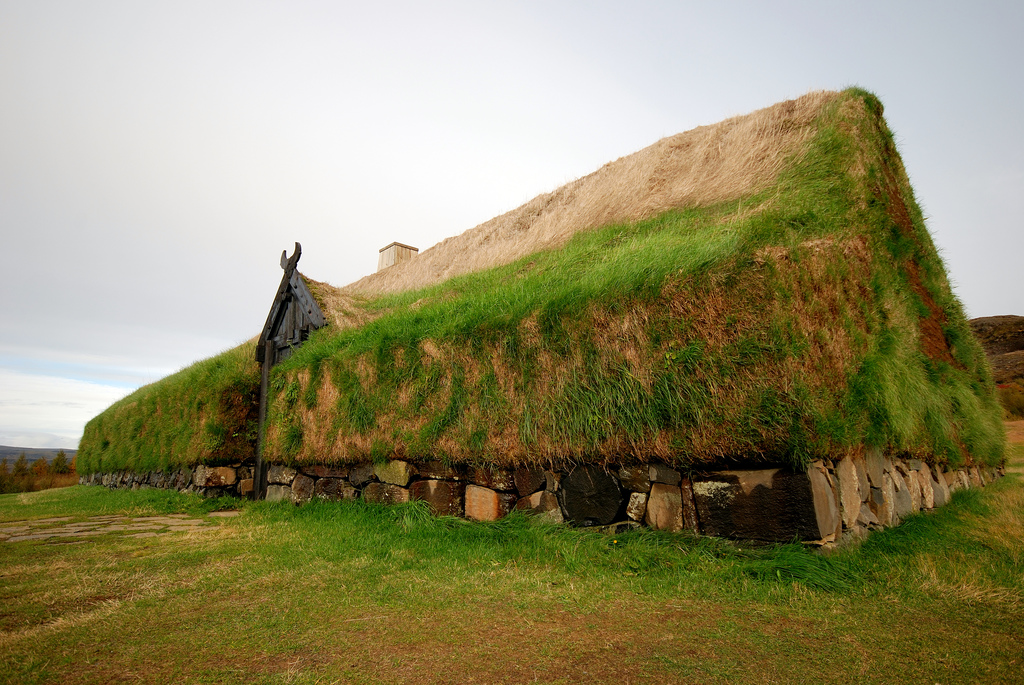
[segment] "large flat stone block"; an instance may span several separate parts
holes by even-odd
[[[647,504],[648,494],[643,492],[631,492],[629,496],[629,500],[627,504],[626,513],[631,520],[638,521],[644,520],[646,512]]]
[[[515,510],[519,511],[523,511],[543,518],[554,523],[562,523],[564,519],[556,496],[552,493],[541,490],[521,499],[515,504]]]
[[[374,482],[366,486],[363,491],[363,497],[365,501],[374,503],[389,504],[394,504],[408,502],[410,498],[408,490],[395,484]]]
[[[839,514],[825,507],[821,521],[816,510],[811,480],[807,473],[793,472],[780,469],[765,469],[745,471],[722,471],[694,476],[692,485],[702,532],[709,535],[734,538],[786,542],[798,538],[805,540],[820,540],[830,535],[829,524]]]
[[[871,447],[866,450],[865,457],[865,465],[868,478],[872,487],[881,488],[884,486],[884,473],[892,469],[889,461],[878,448]]]
[[[472,483],[478,486],[494,490],[507,491],[511,491],[515,489],[515,483],[513,474],[511,470],[503,469],[496,469],[473,467],[469,471],[469,478]]]
[[[818,529],[819,539],[832,541],[838,539],[841,534],[841,527],[842,521],[840,515],[838,494],[833,487],[825,467],[819,462],[815,462],[808,470],[808,478],[810,482],[812,497]]]
[[[419,465],[418,469],[420,477],[425,479],[440,480],[453,480],[458,481],[466,479],[465,468],[461,466],[447,465],[440,461],[430,461]]]
[[[274,502],[273,501],[291,500],[291,487],[278,484],[273,484],[267,486],[266,501]]]
[[[278,464],[273,464],[268,468],[267,481],[269,484],[290,485],[297,474],[297,470],[293,468]]]
[[[465,517],[480,521],[490,521],[497,520],[505,516],[511,509],[516,499],[514,495],[498,492],[489,488],[470,484],[466,486],[465,495]]]
[[[846,528],[852,528],[857,520],[862,502],[859,479],[856,466],[852,458],[848,456],[840,460],[836,466],[835,473],[837,478],[843,522]]]
[[[294,478],[292,484],[292,498],[296,503],[300,503],[308,501],[312,498],[314,490],[314,479],[299,472]]]
[[[415,473],[415,469],[412,465],[405,461],[399,460],[391,460],[383,464],[374,465],[374,473],[379,481],[399,486],[404,488],[408,484],[411,478]]]
[[[353,486],[361,486],[370,481],[374,478],[374,464],[367,462],[366,463],[358,464],[350,468],[348,477]]]
[[[322,499],[331,500],[353,500],[357,498],[358,492],[347,482],[340,478],[323,477],[316,481],[314,488],[314,496]]]
[[[212,467],[201,465],[196,468],[193,478],[193,482],[196,487],[227,487],[235,484],[237,475],[235,469],[230,467]]]
[[[681,491],[679,486],[660,483],[653,483],[648,498],[645,518],[647,525],[656,530],[678,532],[683,529],[683,511]]]
[[[649,467],[649,478],[652,483],[661,483],[669,485],[678,485],[682,477],[678,471],[664,464],[651,464]]]
[[[949,502],[951,495],[947,482],[939,466],[936,466],[932,481],[934,504],[935,507],[943,506]]]
[[[912,506],[913,502],[909,486],[898,469],[894,469],[890,475],[893,481],[895,490],[894,505],[894,523],[904,518],[914,511]]]
[[[683,516],[683,528],[695,534],[699,533],[698,517],[691,479],[687,477],[681,480],[680,486],[682,498]]]
[[[651,482],[650,479],[650,468],[647,464],[640,466],[624,466],[619,469],[618,474],[619,479],[623,488],[632,492],[645,493],[650,491]]]
[[[547,480],[543,470],[526,468],[519,468],[514,472],[513,477],[516,490],[521,497],[525,497],[545,488]]]
[[[608,525],[615,520],[623,501],[622,493],[617,479],[601,467],[593,465],[578,465],[561,480],[558,492],[560,503],[567,520],[578,526]]]
[[[317,478],[327,478],[340,479],[347,478],[350,468],[349,466],[337,466],[313,465],[311,466],[303,466],[300,470],[306,475]]]
[[[453,481],[431,480],[420,480],[413,483],[410,487],[410,495],[412,499],[426,501],[434,514],[440,516],[446,515],[455,516],[462,516],[464,511],[463,502],[465,490],[465,484]]]
[[[928,465],[922,463],[920,469],[915,472],[921,494],[921,507],[924,509],[931,509],[935,507],[933,483],[930,469]]]

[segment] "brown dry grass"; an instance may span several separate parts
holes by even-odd
[[[825,397],[824,387],[841,383],[854,359],[864,352],[863,342],[853,338],[854,332],[832,325],[837,320],[848,319],[854,331],[865,332],[869,324],[858,302],[872,299],[870,287],[871,253],[866,237],[859,235],[843,239],[815,239],[790,248],[774,247],[761,250],[755,257],[756,267],[740,274],[728,288],[723,274],[696,292],[691,282],[671,279],[655,302],[632,302],[625,315],[591,304],[582,320],[564,331],[568,338],[593,343],[605,368],[624,368],[650,393],[653,372],[664,365],[672,340],[653,345],[646,332],[650,320],[660,317],[687,324],[690,334],[703,341],[710,356],[720,354],[745,337],[766,335],[765,320],[789,320],[797,333],[814,349],[777,365],[769,356],[737,371],[733,377],[712,379],[699,372],[716,406],[745,406],[753,400],[751,394],[771,387],[786,395],[800,379],[811,379],[810,388]],[[483,448],[489,462],[511,467],[538,463],[555,464],[585,458],[607,461],[669,459],[683,442],[690,460],[717,460],[750,448],[738,426],[698,424],[681,434],[656,432],[638,440],[616,432],[599,445],[584,447],[558,437],[544,398],[561,397],[574,378],[585,371],[578,344],[568,357],[556,357],[543,347],[536,314],[519,323],[521,343],[536,353],[536,379],[525,395],[516,365],[501,345],[485,344],[487,351],[476,358],[449,341],[426,339],[419,344],[426,363],[441,363],[445,369],[458,369],[472,389],[486,373],[493,373],[504,402],[500,417],[491,415],[472,404],[436,445],[454,461],[471,461],[480,457],[467,439],[473,430],[486,429]],[[301,462],[349,462],[365,459],[376,440],[388,445],[396,456],[410,456],[404,436],[417,435],[451,400],[451,377],[446,372],[437,391],[417,412],[406,412],[413,388],[401,386],[392,401],[377,410],[377,427],[363,434],[336,428],[338,392],[327,374],[319,379],[318,402],[312,407],[297,406],[292,410],[306,437],[295,458]],[[373,365],[362,358],[355,368],[365,391],[373,387]],[[525,413],[530,411],[538,431],[533,442],[525,442],[520,431]],[[781,427],[763,433],[763,443],[770,447],[779,443]],[[304,395],[310,375],[302,369],[295,374]],[[797,296],[786,298],[773,297],[780,288]],[[278,435],[272,430],[268,444],[277,445]]]
[[[362,326],[380,316],[384,311],[372,312],[365,309],[365,298],[344,291],[327,283],[314,280],[303,274],[302,277],[307,286],[331,325],[337,330]]]
[[[749,114],[668,137],[642,150],[605,165],[597,171],[425,250],[417,258],[371,275],[345,287],[347,293],[369,296],[428,286],[451,277],[512,262],[531,253],[564,245],[576,233],[612,223],[645,219],[675,208],[704,206],[745,196],[771,185],[786,160],[814,135],[813,123],[823,107],[838,97],[838,92],[818,91]]]

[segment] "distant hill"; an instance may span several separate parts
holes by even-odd
[[[1016,383],[1024,385],[1024,316],[1005,315],[999,316],[975,318],[969,321],[971,329],[981,343],[992,366],[995,381],[1000,384]]]
[[[1004,315],[998,316],[976,318],[968,321],[972,331],[981,344],[988,358],[998,390],[1000,401],[1010,418],[1024,418],[1024,316]]]
[[[41,458],[46,459],[47,463],[52,463],[57,455],[59,448],[29,448],[0,445],[0,460],[7,459],[10,466],[23,452],[28,462],[32,463]],[[69,463],[75,456],[78,450],[64,449],[64,452]]]

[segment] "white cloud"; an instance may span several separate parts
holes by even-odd
[[[85,382],[64,378],[26,374],[0,369],[0,443],[24,447],[53,447],[76,448],[86,422],[126,394],[125,388]]]

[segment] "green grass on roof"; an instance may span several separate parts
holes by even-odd
[[[371,323],[344,330],[323,328],[272,373],[266,455],[277,461],[335,463],[395,456],[500,465],[663,460],[690,469],[709,464],[779,463],[802,467],[815,458],[835,458],[870,445],[936,463],[1001,462],[1005,440],[991,372],[951,289],[874,95],[849,89],[822,110],[814,137],[766,190],[728,203],[672,210],[647,220],[611,225],[579,233],[563,247],[530,255],[510,264],[461,276],[427,288],[360,301]],[[226,388],[250,398],[258,385],[257,370],[233,358],[252,353],[250,348],[224,353],[224,371],[202,377],[195,366],[113,406],[89,425],[79,458],[79,470],[237,459],[250,444],[251,428],[214,430]],[[173,406],[174,423],[160,423],[153,414]],[[142,432],[122,429],[139,421],[153,428]]]

